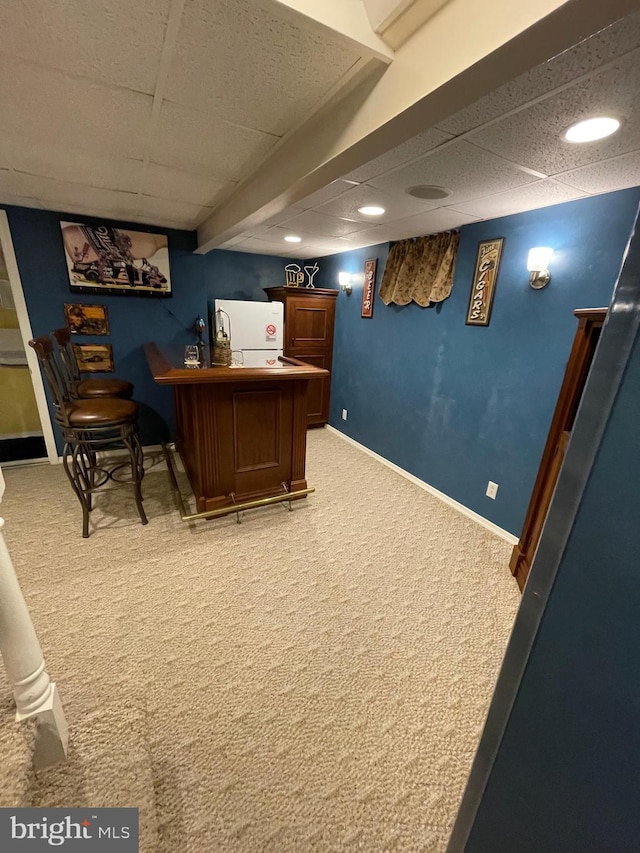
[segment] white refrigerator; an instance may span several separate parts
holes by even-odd
[[[283,355],[284,327],[284,304],[279,302],[248,301],[216,299],[214,303],[214,312],[210,319],[212,334],[215,334],[216,324],[215,312],[221,309],[229,318],[223,317],[226,331],[228,326],[232,352],[242,351],[242,362],[245,367],[270,367],[279,366],[278,357]]]

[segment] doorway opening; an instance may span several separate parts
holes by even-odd
[[[40,373],[31,350],[27,346],[31,331],[14,252],[6,213],[0,210],[0,465],[48,460],[57,463],[57,453]]]

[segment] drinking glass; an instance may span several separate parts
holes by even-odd
[[[200,366],[200,355],[198,345],[186,345],[184,352],[184,363],[187,368],[196,368]]]
[[[244,355],[242,350],[236,350],[232,352],[231,366],[237,367],[244,366]]]

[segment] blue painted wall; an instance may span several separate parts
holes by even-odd
[[[608,305],[635,217],[640,191],[635,188],[462,227],[452,295],[442,304],[423,309],[415,305],[386,307],[376,295],[373,319],[361,319],[361,289],[357,286],[350,297],[340,293],[337,309],[330,424],[515,535],[520,533],[576,327],[573,309]],[[506,237],[490,326],[485,328],[464,325],[479,240]],[[378,257],[377,293],[388,249],[387,244],[320,259],[317,286],[337,287],[337,271],[362,272],[365,258]],[[554,247],[551,283],[542,291],[529,288],[526,261],[529,248],[541,245]],[[500,484],[495,502],[484,495],[489,479]],[[341,409],[348,408],[348,421],[341,420]]]
[[[163,430],[162,421],[174,432],[172,389],[156,385],[151,377],[143,352],[144,342],[194,343],[193,323],[198,315],[207,316],[207,300],[216,297],[243,299],[267,299],[261,288],[284,284],[284,266],[290,260],[282,258],[234,252],[214,251],[206,255],[193,254],[196,244],[196,232],[176,231],[108,220],[90,220],[138,230],[158,231],[168,234],[173,297],[165,298],[81,294],[71,293],[60,229],[60,220],[83,221],[85,216],[6,206],[10,227],[33,333],[37,337],[65,324],[63,308],[64,302],[99,303],[108,307],[111,330],[110,337],[83,337],[78,341],[109,343],[113,344],[116,375],[128,378],[135,386],[135,399],[142,404],[141,429],[143,443],[156,443]]]
[[[557,850],[563,853],[630,852],[640,849],[640,811],[637,804],[640,755],[640,686],[638,656],[640,637],[640,584],[638,574],[640,547],[640,430],[640,337],[635,345],[580,506],[511,716],[467,845],[466,853],[538,853]]]

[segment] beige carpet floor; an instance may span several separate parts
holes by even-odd
[[[144,485],[149,526],[140,526],[129,492],[118,490],[98,498],[91,538],[82,540],[80,510],[60,467],[9,469],[3,509],[6,536],[51,672],[58,684],[70,727],[73,748],[70,765],[38,774],[36,804],[60,804],[60,787],[66,784],[79,805],[140,804],[145,850],[161,853],[206,853],[210,851],[444,851],[468,773],[519,600],[507,563],[512,547],[328,431],[309,433],[307,476],[317,492],[289,512],[279,505],[247,513],[240,527],[233,516],[189,527],[177,518],[166,471],[151,457]],[[0,695],[8,695],[8,684],[0,680]]]

